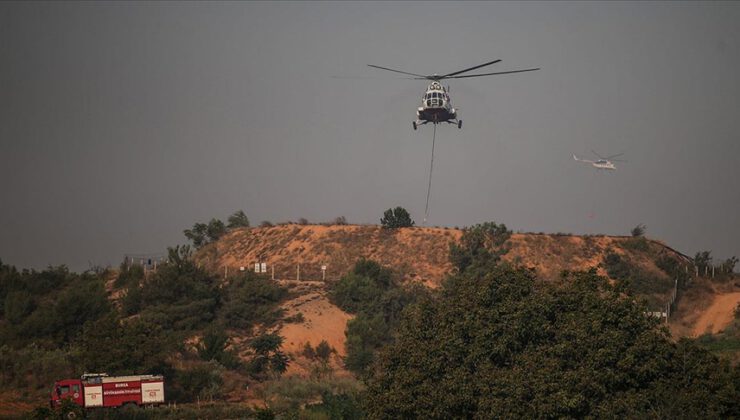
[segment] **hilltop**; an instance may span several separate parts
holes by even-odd
[[[351,270],[356,261],[362,258],[372,259],[393,270],[404,284],[421,284],[436,289],[454,269],[449,259],[449,245],[460,240],[464,230],[453,228],[425,227],[390,229],[369,225],[308,225],[287,224],[278,226],[233,229],[218,240],[201,248],[195,255],[196,260],[211,272],[228,277],[242,270],[254,270],[255,263],[266,263],[267,274],[292,291],[295,297],[282,305],[286,319],[301,315],[303,322],[279,323],[275,330],[285,338],[284,348],[294,361],[287,374],[305,374],[310,367],[299,353],[307,341],[314,346],[325,339],[338,351],[334,366],[340,375],[344,374],[339,357],[346,355],[344,344],[347,321],[353,317],[332,304],[327,297],[328,286]],[[639,296],[646,298],[652,311],[665,312],[670,305],[678,282],[687,282],[693,270],[693,260],[659,241],[641,237],[528,233],[513,233],[504,245],[507,250],[502,259],[514,265],[529,268],[545,281],[556,279],[565,271],[596,270],[598,274],[616,280],[629,274],[639,280],[633,285]],[[698,304],[680,312],[683,318],[672,320],[676,331],[690,336],[704,310],[713,304],[713,290],[696,297]],[[728,303],[725,307],[724,322],[731,320],[733,306]],[[325,281],[321,271],[322,266],[326,266]]]
[[[347,273],[359,258],[371,259],[398,272],[404,281],[418,282],[430,287],[438,287],[446,276],[453,268],[448,256],[450,242],[458,242],[464,230],[455,228],[419,227],[388,229],[373,225],[307,225],[287,224],[281,226],[233,229],[216,242],[206,245],[196,255],[197,260],[209,270],[221,273],[234,272],[242,268],[252,270],[255,263],[266,263],[270,274],[280,280],[297,279],[299,269],[301,280],[322,280],[321,266],[326,266],[326,280],[333,281]],[[646,240],[636,248],[630,246],[636,242],[632,237],[620,236],[525,233],[513,233],[505,245],[509,250],[503,257],[506,261],[534,269],[541,279],[554,279],[564,270],[574,271],[595,268],[603,275],[609,276],[602,265],[605,257],[610,251],[628,257],[662,280],[668,278],[651,258],[656,255],[667,255],[678,263],[689,265],[689,258],[658,241]]]

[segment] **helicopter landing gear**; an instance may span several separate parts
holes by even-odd
[[[412,123],[412,125],[414,130],[417,130],[417,124],[414,120]]]
[[[458,129],[461,129],[462,125],[462,120],[458,120],[458,125],[457,123]]]

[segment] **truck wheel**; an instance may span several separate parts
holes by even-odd
[[[78,416],[76,412],[74,411],[68,411],[64,417],[70,420],[73,420],[77,418]]]

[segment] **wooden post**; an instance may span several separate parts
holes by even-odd
[[[715,276],[715,266],[712,266],[712,278],[716,277]]]
[[[300,281],[300,264],[297,264],[297,281]]]
[[[271,278],[274,282],[275,279],[274,272],[274,265],[271,265]]]
[[[225,273],[224,275],[224,279],[226,279],[228,275],[228,266],[224,266]]]

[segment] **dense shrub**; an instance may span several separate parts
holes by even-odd
[[[119,288],[134,286],[138,286],[140,282],[144,279],[144,266],[137,264],[130,264],[125,262],[120,265],[119,273],[116,279],[115,286]]]
[[[631,230],[631,235],[634,237],[640,237],[644,235],[646,231],[646,225],[640,223]]]
[[[186,238],[191,241],[195,248],[200,248],[205,245],[215,241],[225,234],[227,229],[225,224],[220,220],[213,218],[207,223],[195,223],[192,229],[187,229],[183,231]],[[245,221],[248,225],[248,220]]]
[[[631,265],[618,254],[614,252],[608,252],[604,258],[604,263],[605,269],[609,277],[616,280],[623,280],[629,278],[632,272]]]
[[[738,415],[740,397],[735,382],[738,372],[689,341],[672,342],[666,330],[657,329],[657,321],[643,314],[646,310],[594,272],[571,275],[562,282],[537,282],[531,272],[491,264],[457,275],[453,288],[445,286],[436,297],[411,306],[398,332],[398,339],[382,352],[369,380],[366,405],[370,418],[541,418],[545,417],[718,418]]]
[[[331,301],[346,312],[356,314],[355,318],[349,321],[345,330],[347,355],[345,359],[345,366],[351,371],[357,374],[363,374],[372,361],[376,350],[393,340],[391,332],[398,322],[405,307],[427,293],[423,287],[405,288],[397,283],[391,270],[381,267],[376,261],[361,259],[355,265],[352,272],[342,277],[339,282],[333,285],[329,295]]]
[[[284,338],[276,334],[262,334],[251,341],[249,345],[254,354],[247,366],[249,372],[252,377],[258,380],[265,380],[271,375],[274,377],[279,376],[286,371],[289,363],[289,358],[282,352],[281,348]]]
[[[229,216],[228,221],[227,228],[232,229],[234,228],[249,227],[250,223],[248,218],[242,209]]]
[[[229,337],[223,330],[215,328],[209,328],[204,335],[202,341],[197,345],[196,350],[200,358],[205,361],[215,361],[227,368],[232,370],[238,368],[241,364],[235,351],[228,348],[229,344]]]
[[[175,374],[171,385],[167,390],[170,399],[180,402],[194,402],[197,400],[202,401],[218,399],[222,396],[223,378],[223,369],[217,362],[205,362],[182,370],[178,370]]]
[[[217,279],[202,269],[197,267],[190,257],[188,248],[175,247],[169,249],[169,257],[167,262],[160,267],[156,273],[143,283],[141,294],[141,316],[168,329],[185,331],[197,328],[213,320],[220,301],[220,293]]]
[[[145,372],[153,374],[163,374],[169,371],[169,366],[165,360],[175,348],[175,344],[161,326],[142,319],[134,319],[121,322],[115,315],[111,314],[101,319],[85,323],[84,331],[77,345],[81,368],[88,372],[106,372],[110,374],[124,375]]]
[[[219,319],[226,325],[232,328],[251,329],[254,324],[270,325],[279,319],[283,312],[278,306],[279,302],[287,296],[287,289],[278,286],[275,282],[250,272],[246,272],[242,275],[233,279],[222,289],[223,305],[219,313]]]
[[[488,261],[492,258],[497,260],[509,250],[504,245],[511,235],[511,231],[507,229],[506,225],[493,222],[488,222],[479,224],[464,229],[459,243],[451,242],[450,245],[449,258],[452,263],[459,271],[463,271],[468,267],[479,261]]]
[[[650,248],[649,247],[649,243],[647,239],[643,236],[635,236],[622,242],[622,247],[629,250],[641,252],[648,252]]]
[[[401,207],[397,207],[394,209],[389,209],[385,211],[383,216],[381,219],[381,224],[384,228],[393,229],[398,228],[411,227],[415,224],[407,210]]]

